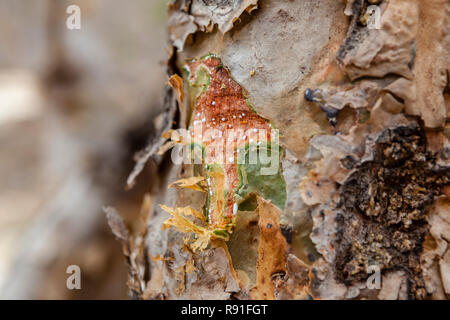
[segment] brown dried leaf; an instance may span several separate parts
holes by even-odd
[[[180,106],[183,105],[184,96],[183,85],[183,81],[181,77],[179,75],[175,74],[169,78],[168,84],[177,92],[178,100]]]
[[[183,128],[186,123],[186,113],[185,106],[183,102],[184,100],[183,80],[178,74],[174,74],[169,78],[168,85],[171,87],[176,91],[178,104],[180,111],[180,121],[183,125]]]

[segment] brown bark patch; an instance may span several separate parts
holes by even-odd
[[[275,292],[275,284],[272,279],[276,280],[277,277],[282,276],[286,274],[286,256],[287,244],[280,227],[279,220],[280,210],[270,202],[258,197],[258,206],[257,211],[259,215],[260,240],[258,250],[257,273],[256,284],[251,293],[251,299],[275,299],[274,290]]]
[[[411,298],[424,298],[426,294],[419,258],[425,236],[428,232],[428,225],[425,219],[429,208],[440,193],[443,186],[448,185],[450,180],[450,168],[437,166],[435,156],[426,151],[426,139],[423,131],[418,125],[385,130],[376,141],[374,159],[358,165],[341,190],[341,200],[338,206],[342,211],[337,215],[338,232],[335,242],[336,253],[335,268],[338,279],[348,284],[366,279],[368,266],[376,265],[382,270],[396,269],[405,271],[408,276],[408,290]]]

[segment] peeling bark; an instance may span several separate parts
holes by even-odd
[[[212,117],[229,116],[247,100],[253,113],[244,127],[260,127],[267,120],[281,131],[283,188],[278,188],[275,195],[285,192],[286,206],[278,206],[274,196],[263,192],[264,178],[241,203],[236,211],[230,209],[234,200],[233,167],[228,168],[222,176],[229,188],[225,222],[216,217],[212,225],[227,224],[227,237],[212,240],[199,252],[190,249],[187,237],[193,236],[172,228],[161,230],[167,215],[156,206],[152,208],[145,244],[148,255],[162,259],[149,262],[147,293],[139,298],[253,299],[446,299],[449,293],[450,256],[448,252],[450,211],[448,205],[450,171],[448,122],[450,1],[389,0],[317,1],[180,1],[172,1],[169,7],[169,27],[172,43],[178,49],[172,61],[170,76],[176,73],[178,95],[187,97],[176,102],[186,122],[172,125],[192,129],[193,121],[203,121],[197,112],[206,112],[207,124],[213,124]],[[190,206],[200,211],[218,204],[219,198],[208,198],[208,192],[224,190],[208,183],[205,194],[193,188],[165,191],[166,186],[179,179],[193,177],[198,168],[185,164],[164,166],[162,192],[154,195],[156,203],[178,207]],[[381,14],[381,30],[367,28],[367,7],[378,4]],[[370,266],[378,267],[381,286],[373,289],[368,283]],[[210,82],[202,82],[197,68],[205,63]],[[188,60],[188,73],[179,72]],[[209,107],[213,100],[219,101],[216,107]],[[185,87],[178,82],[183,77]],[[214,58],[203,58],[212,53]],[[225,127],[216,128],[225,133]]]

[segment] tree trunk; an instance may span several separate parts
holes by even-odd
[[[134,297],[144,299],[445,299],[450,295],[450,265],[449,154],[449,132],[450,0],[388,0],[304,0],[298,1],[252,0],[176,0],[169,4],[169,32],[173,50],[168,61],[169,85],[166,90],[164,119],[160,134],[139,157],[137,166],[129,180],[130,186],[149,158],[159,166],[158,186],[146,202],[144,227],[130,235],[112,209],[108,215],[113,231],[123,242],[130,269],[129,285]],[[279,154],[280,167],[269,175],[261,173],[262,161],[249,165],[225,160],[208,162],[212,156],[207,154],[196,164],[174,164],[173,155],[179,145],[197,147],[220,146],[221,142],[204,142],[207,128],[225,136],[230,129],[241,129],[245,134],[237,137],[233,151],[244,153],[255,148],[261,153],[263,148],[251,139],[250,132],[264,130],[272,132],[259,138],[266,142],[279,132],[279,143],[270,139],[270,155]],[[189,130],[188,136],[179,136],[182,128]],[[196,124],[202,125],[201,131],[195,131]]]

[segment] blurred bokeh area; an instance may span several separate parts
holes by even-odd
[[[134,213],[138,215],[151,174],[151,166],[140,176],[133,190],[125,191],[126,178],[134,166],[133,155],[145,146],[154,129],[155,123],[161,111],[163,87],[167,80],[165,69],[168,47],[166,40],[166,0],[32,0],[0,0],[0,206],[0,299],[127,299],[127,270],[120,245],[110,233],[102,206],[113,205],[132,222]],[[66,270],[69,265],[78,265],[81,270],[81,290],[69,290],[66,286],[67,275]],[[78,5],[81,9],[81,30],[69,30],[66,26],[68,5]]]

